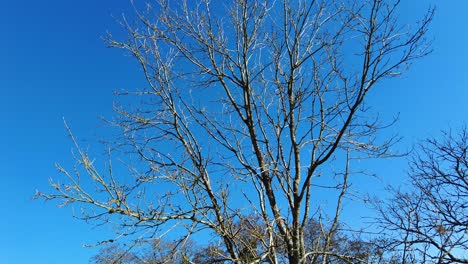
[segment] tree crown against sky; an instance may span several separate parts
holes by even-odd
[[[379,215],[377,222],[388,239],[384,246],[392,251],[400,252],[404,263],[468,263],[468,155],[468,132],[466,128],[455,131],[444,131],[440,138],[430,138],[422,142],[412,156],[410,164],[409,181],[411,188],[392,190],[393,196],[389,201],[379,203],[378,209]]]
[[[352,164],[357,159],[392,156],[389,148],[396,139],[377,140],[377,132],[385,126],[367,109],[366,98],[384,79],[399,76],[414,60],[427,55],[430,50],[425,35],[433,14],[432,10],[414,27],[399,26],[397,14],[399,1],[374,0],[361,2],[301,1],[235,1],[229,6],[208,1],[174,3],[170,1],[156,1],[151,5],[136,9],[136,21],[125,19],[121,21],[130,36],[126,41],[107,39],[110,46],[124,49],[139,62],[148,86],[140,91],[125,93],[136,95],[142,102],[134,107],[116,106],[117,118],[111,122],[121,129],[121,136],[109,146],[110,152],[120,152],[134,158],[126,176],[114,171],[109,163],[107,171],[100,171],[92,158],[80,147],[71,133],[77,148],[76,159],[79,166],[74,172],[58,166],[59,171],[68,179],[65,183],[50,182],[57,191],[51,194],[38,193],[46,199],[61,199],[65,204],[78,203],[84,206],[80,217],[100,223],[117,223],[117,237],[131,235],[137,241],[158,237],[170,232],[180,235],[178,242],[181,246],[191,235],[206,231],[227,249],[218,258],[240,263],[245,240],[240,239],[236,223],[248,221],[248,215],[256,215],[264,227],[262,241],[256,249],[255,261],[281,262],[277,249],[278,238],[284,241],[289,263],[304,263],[317,255],[323,255],[323,259],[337,257],[330,253],[331,239],[337,228],[343,200],[349,189],[349,176],[360,173]],[[332,220],[325,242],[320,248],[308,249],[304,243],[304,230],[309,220],[320,208],[314,195],[319,188],[326,188],[337,195],[332,211],[327,210]],[[326,186],[315,184],[319,177],[325,180]]]

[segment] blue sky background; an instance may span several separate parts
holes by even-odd
[[[0,263],[18,264],[25,263],[53,264],[57,263],[86,263],[97,250],[82,248],[83,243],[94,243],[110,230],[106,228],[96,229],[72,218],[72,208],[57,209],[54,202],[32,201],[35,189],[48,190],[48,178],[58,176],[53,163],[73,164],[70,153],[72,146],[64,128],[62,118],[65,117],[72,127],[75,134],[87,144],[92,144],[104,127],[98,116],[112,116],[113,91],[123,89],[132,89],[145,85],[133,59],[123,56],[121,51],[106,48],[101,38],[109,31],[115,34],[122,32],[112,16],[119,17],[122,12],[130,13],[128,0],[36,1],[28,0],[0,1],[0,148]],[[429,0],[409,0],[402,2],[401,19],[412,21],[431,4],[437,4],[437,13],[429,34],[434,38],[434,52],[428,57],[418,62],[402,77],[385,83],[375,91],[369,103],[387,119],[400,113],[400,121],[388,130],[404,137],[400,149],[410,148],[413,143],[428,136],[437,135],[441,129],[460,126],[467,123],[468,79],[468,43],[467,20],[468,0],[441,1]],[[393,160],[378,161],[372,167],[388,183],[398,184],[404,177],[406,160]],[[378,188],[381,183],[374,182]]]

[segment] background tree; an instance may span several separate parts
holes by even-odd
[[[132,252],[130,252],[126,249],[122,248],[119,244],[112,244],[111,245],[104,247],[100,249],[98,254],[92,258],[90,262],[97,264],[124,264],[139,263],[140,258]]]
[[[154,263],[201,263],[205,264],[214,263],[226,263],[226,259],[220,259],[219,256],[226,253],[226,249],[221,245],[215,241],[207,245],[203,245],[192,242],[187,243],[190,245],[177,249],[173,242],[165,240],[160,240],[156,239],[139,246],[136,251],[130,251],[113,243],[103,249],[90,261],[95,264],[116,263],[149,264]],[[319,250],[328,254],[311,254],[307,259],[307,263],[392,263],[383,259],[383,249],[379,248],[379,245],[373,241],[367,241],[358,234],[354,232],[350,234],[346,230],[338,229],[334,234],[330,244],[329,241],[327,251],[323,250],[327,240],[327,226],[314,219],[310,219],[305,230],[305,239],[306,250]],[[240,258],[243,263],[251,263],[258,259],[261,252],[261,243],[265,234],[260,222],[252,216],[236,224],[236,227],[241,234],[239,238],[239,243],[243,243],[245,246],[240,252]],[[288,263],[288,258],[285,242],[278,241],[276,245],[277,249],[279,263]],[[267,257],[261,263],[272,263],[273,260]],[[329,257],[324,258],[325,255]]]
[[[159,239],[155,239],[150,241],[129,247],[125,245],[123,246],[115,243],[106,246],[100,249],[99,253],[90,260],[90,263],[97,264],[148,264],[191,263],[190,259],[197,260],[197,263],[212,263],[208,261],[199,261],[203,259],[198,255],[208,256],[209,253],[196,246],[191,242],[183,247],[179,247],[174,243],[170,241],[164,241]]]
[[[44,199],[61,199],[65,204],[80,203],[83,220],[117,224],[117,236],[142,241],[167,234],[180,235],[175,244],[182,246],[188,238],[200,233],[217,237],[223,249],[217,258],[236,263],[269,261],[279,263],[277,241],[283,241],[288,263],[303,263],[315,255],[321,255],[326,264],[337,227],[344,197],[348,191],[350,175],[358,173],[350,167],[355,159],[387,156],[395,138],[377,141],[376,132],[383,126],[365,104],[366,98],[382,79],[398,76],[414,60],[426,55],[429,51],[424,37],[432,16],[432,10],[414,28],[399,26],[397,14],[398,1],[285,1],[236,0],[227,4],[220,1],[180,1],[157,0],[136,9],[134,19],[123,19],[122,24],[128,32],[128,40],[121,41],[108,37],[109,46],[123,49],[139,62],[148,86],[140,91],[122,93],[136,95],[141,101],[140,105],[116,106],[117,117],[112,123],[121,129],[121,136],[110,147],[112,155],[121,155],[128,163],[128,175],[114,171],[110,162],[106,173],[97,168],[93,159],[81,148],[70,132],[77,149],[78,168],[72,172],[60,166],[59,171],[68,179],[63,183],[51,181],[56,191],[50,194],[38,193]],[[305,230],[312,211],[320,207],[315,196],[318,188],[325,188],[338,197],[334,209],[327,209],[332,217],[332,224],[325,237],[324,247],[316,250],[307,248],[304,240]],[[262,236],[254,260],[250,252],[250,241],[241,240],[242,234],[236,226],[250,215],[257,215],[266,234]],[[320,175],[322,185],[316,184]]]
[[[381,225],[390,237],[386,244],[399,252],[403,263],[468,263],[468,148],[468,137],[467,130],[465,129],[456,134],[451,131],[444,133],[441,139],[429,139],[419,145],[419,149],[414,155],[411,164],[410,176],[412,189],[408,190],[394,190],[394,198],[384,206],[379,207]]]

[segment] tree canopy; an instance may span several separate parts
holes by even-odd
[[[400,24],[398,18],[399,1],[370,0],[364,1],[285,1],[236,0],[225,3],[218,1],[181,1],[155,0],[141,7],[135,4],[135,15],[120,20],[128,35],[128,39],[120,40],[108,37],[109,46],[122,49],[139,63],[147,85],[144,89],[121,93],[135,97],[138,103],[116,105],[117,117],[109,122],[120,129],[120,135],[109,142],[109,161],[104,171],[78,143],[74,135],[69,131],[76,148],[76,168],[72,170],[57,166],[65,181],[50,181],[55,191],[49,194],[37,193],[41,198],[61,200],[65,204],[81,204],[80,218],[100,224],[116,224],[116,238],[131,238],[136,244],[170,234],[176,236],[174,244],[180,249],[195,235],[211,236],[221,247],[216,257],[232,263],[307,263],[316,258],[327,264],[335,257],[350,262],[366,260],[336,255],[333,251],[344,199],[349,191],[350,175],[361,173],[352,164],[357,159],[387,157],[392,155],[390,148],[398,138],[378,139],[377,132],[386,126],[368,109],[367,98],[386,79],[400,76],[414,60],[428,55],[430,48],[425,36],[434,13],[432,9],[415,25],[408,27]],[[309,220],[321,213],[321,206],[315,197],[320,188],[337,195],[333,207],[327,209],[330,224],[319,243],[305,244]],[[113,170],[112,155],[123,155],[128,168],[127,173]],[[259,233],[254,242],[246,238],[243,230],[253,219],[258,230],[250,229],[248,234]],[[325,179],[325,185],[316,183],[318,178]]]
[[[380,217],[377,221],[390,239],[386,242],[386,247],[401,253],[403,262],[410,263],[468,263],[468,147],[468,132],[465,128],[457,132],[445,131],[440,139],[431,138],[420,144],[419,148],[413,155],[410,165],[410,181],[412,188],[404,190],[393,189],[393,198],[379,207]]]

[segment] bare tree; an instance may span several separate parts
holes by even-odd
[[[61,199],[65,204],[78,203],[83,204],[82,218],[103,223],[112,222],[118,225],[118,237],[134,235],[137,241],[162,236],[173,229],[172,234],[181,234],[180,246],[191,236],[201,232],[215,237],[224,248],[218,259],[239,263],[250,241],[243,241],[236,224],[252,214],[259,216],[264,228],[255,259],[249,259],[249,263],[269,262],[278,263],[276,240],[284,241],[288,263],[304,263],[313,255],[324,255],[324,264],[329,254],[330,245],[348,188],[348,177],[354,173],[349,164],[355,159],[387,156],[395,138],[384,141],[376,139],[376,132],[383,126],[364,103],[367,96],[384,79],[400,75],[412,61],[428,54],[428,44],[424,37],[433,15],[432,9],[415,27],[399,25],[397,13],[398,1],[371,0],[363,1],[285,1],[236,0],[228,2],[201,0],[196,2],[156,0],[142,7],[135,6],[135,18],[121,20],[129,39],[121,41],[108,37],[109,45],[126,51],[138,61],[148,84],[147,90],[122,93],[136,95],[142,103],[134,107],[116,106],[118,117],[112,123],[121,129],[121,137],[111,147],[113,153],[123,153],[131,163],[128,175],[113,172],[111,164],[108,172],[101,172],[86,152],[80,148],[72,134],[78,153],[76,157],[79,168],[73,173],[59,166],[59,170],[67,179],[66,183],[50,182],[57,191],[51,194],[37,193],[45,199]],[[313,211],[319,206],[314,199],[316,188],[328,188],[339,197],[333,217],[335,223],[327,234],[325,248],[308,250],[304,243],[305,229]],[[328,186],[320,186],[313,181],[320,176],[327,179]]]
[[[139,249],[130,251],[123,247],[113,244],[104,247],[91,261],[96,264],[115,263],[130,263],[139,264],[162,263],[213,263],[224,262],[224,259],[219,259],[220,252],[226,253],[224,247],[214,244],[210,244],[202,246],[192,241],[187,243],[186,247],[180,248],[170,241],[157,239],[138,246]],[[355,263],[355,259],[363,260],[367,263],[390,263],[383,260],[383,249],[380,249],[378,244],[373,241],[367,241],[357,235],[351,237],[343,230],[338,229],[333,235],[333,238],[328,240],[328,255],[312,255],[307,259],[307,263]],[[258,249],[262,248],[262,239],[265,234],[264,229],[259,218],[254,216],[249,216],[236,224],[236,229],[240,232],[239,243],[244,243],[245,246],[240,250],[240,260],[244,263],[249,263],[257,259],[259,253]],[[326,225],[314,219],[310,219],[305,230],[304,241],[307,250],[316,250],[319,248],[323,248],[327,241],[329,231],[325,230]],[[278,258],[287,263],[287,251],[284,242],[278,240],[277,245]],[[271,263],[271,260],[267,257],[263,263]]]
[[[100,249],[98,254],[92,258],[90,262],[97,264],[129,264],[131,263],[140,264],[139,258],[134,254],[128,251],[117,244],[111,244],[110,246],[104,247]]]
[[[380,207],[380,223],[389,236],[388,245],[401,252],[402,263],[468,263],[468,136],[467,131],[463,130],[459,133],[445,132],[442,139],[429,139],[419,146],[419,151],[415,154],[411,163],[411,169],[410,174],[413,190],[394,190],[394,198],[385,206]]]
[[[154,264],[185,263],[189,263],[193,260],[197,260],[197,263],[212,263],[204,260],[208,258],[201,259],[199,255],[207,256],[209,253],[206,248],[199,247],[190,241],[184,247],[180,248],[174,242],[155,239],[143,244],[138,245],[137,249],[130,251],[126,245],[121,245],[114,243],[101,248],[98,254],[93,257],[90,261],[90,263],[97,264]]]

